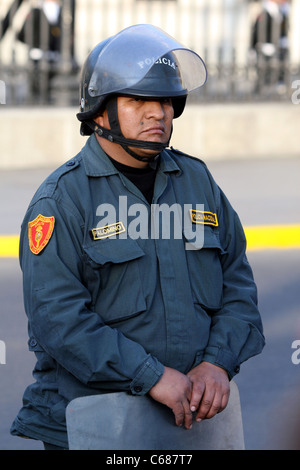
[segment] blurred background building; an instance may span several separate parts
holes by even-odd
[[[299,338],[299,236],[299,182],[300,155],[299,146],[300,112],[300,1],[212,0],[0,0],[0,199],[0,249],[7,256],[17,257],[19,227],[35,189],[50,171],[74,156],[85,143],[76,114],[79,108],[79,75],[82,64],[90,50],[105,38],[132,24],[149,23],[158,26],[201,55],[207,64],[209,77],[206,85],[192,95],[182,117],[174,121],[172,145],[205,161],[239,214],[244,226],[250,228],[246,233],[250,260],[256,279],[267,344],[263,354],[246,363],[237,381],[241,395],[246,448],[253,449],[276,448],[299,448],[299,410],[295,410],[299,394],[299,366],[291,362],[291,344]],[[37,443],[22,439],[18,442],[9,433],[11,423],[19,408],[23,390],[31,380],[32,360],[26,353],[27,333],[21,293],[21,273],[16,259],[3,259],[0,252],[1,339],[7,345],[7,365],[1,365],[0,422],[0,445],[1,449],[34,448]]]
[[[300,0],[282,1],[226,0],[45,0],[0,0],[0,82],[6,89],[1,91],[2,101],[9,105],[49,105],[72,106],[78,104],[78,77],[80,68],[89,51],[103,39],[132,24],[141,23],[150,23],[161,28],[203,57],[208,67],[209,79],[201,94],[195,95],[192,99],[207,102],[222,102],[285,101],[290,99],[293,92],[292,84],[300,75]]]

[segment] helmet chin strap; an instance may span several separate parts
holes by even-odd
[[[137,160],[145,162],[152,162],[160,152],[165,148],[169,146],[170,139],[166,144],[161,143],[125,138],[122,134],[118,118],[117,107],[117,96],[113,96],[108,102],[106,106],[109,121],[111,129],[107,129],[101,126],[94,121],[85,121],[88,126],[101,137],[115,143],[120,144],[125,151]],[[157,151],[157,154],[153,156],[141,156],[129,148],[130,147],[148,149]]]

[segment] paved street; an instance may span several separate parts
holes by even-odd
[[[300,339],[300,250],[269,250],[263,251],[250,251],[248,256],[252,265],[259,292],[259,303],[264,325],[267,344],[262,354],[250,360],[242,366],[239,376],[235,379],[240,389],[246,449],[267,449],[288,448],[292,447],[290,434],[297,425],[300,377],[300,366],[292,362],[292,342]],[[208,166],[238,212],[245,226],[253,225],[288,224],[300,223],[300,159],[265,160],[208,162]],[[24,388],[32,381],[31,372],[34,359],[27,350],[26,320],[23,309],[21,275],[16,258],[0,258],[0,340],[4,341],[6,348],[6,364],[0,364],[0,449],[41,449],[41,443],[9,436],[10,425],[20,407]],[[48,174],[50,170],[0,171],[0,234],[17,234],[26,207],[38,184]]]

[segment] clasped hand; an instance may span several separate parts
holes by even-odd
[[[164,373],[160,380],[149,390],[149,395],[157,401],[169,407],[174,413],[176,425],[181,426],[185,425],[186,429],[192,429],[193,413],[196,413],[195,419],[198,423],[203,419],[209,419],[226,408],[229,399],[230,387],[227,373],[224,369],[207,362],[203,362],[185,374],[171,368],[165,367]]]

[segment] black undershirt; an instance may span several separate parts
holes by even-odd
[[[152,202],[154,188],[154,184],[156,175],[156,168],[152,168],[150,165],[145,168],[138,168],[125,165],[111,158],[110,159],[118,171],[119,171],[133,183],[142,193],[150,205]]]

